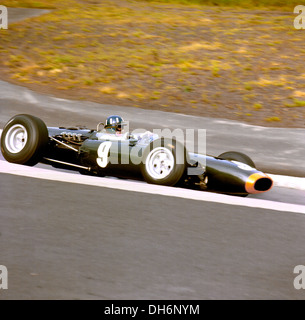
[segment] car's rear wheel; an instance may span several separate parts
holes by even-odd
[[[1,137],[1,151],[5,159],[10,162],[20,164],[32,166],[38,163],[42,157],[48,142],[48,131],[44,122],[40,119],[31,115],[21,114],[14,117],[8,121],[3,130]]]
[[[181,179],[185,172],[187,164],[186,163],[186,150],[182,144],[173,139],[162,138],[154,141],[145,149],[143,156],[141,166],[141,171],[144,178],[147,182],[155,184],[172,186],[178,183]]]
[[[234,151],[227,151],[229,152],[225,152],[219,155],[218,158],[225,159],[223,160],[237,161],[241,163],[245,164],[253,168],[256,168],[254,163],[252,159],[250,157],[243,153]],[[248,193],[244,193],[246,194],[240,194],[237,196],[243,197],[247,197],[248,195]]]
[[[225,160],[236,161],[246,164],[251,167],[255,168],[255,165],[252,159],[248,156],[247,155],[240,152],[231,151],[225,152],[224,152],[217,157]]]

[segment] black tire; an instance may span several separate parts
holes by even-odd
[[[1,151],[5,159],[9,162],[31,166],[37,164],[41,159],[49,140],[48,135],[48,130],[44,122],[40,119],[34,116],[25,114],[20,114],[11,118],[4,128],[1,137]]]
[[[186,171],[187,165],[186,154],[186,150],[184,146],[180,143],[174,139],[161,138],[151,142],[144,151],[141,164],[141,172],[146,182],[153,184],[172,186],[176,185],[180,181],[184,175]],[[163,162],[162,166],[160,170],[160,174],[156,173],[159,170],[155,169],[155,162],[153,162],[154,158],[157,159],[158,155],[163,157],[167,157]]]
[[[240,162],[248,165],[251,167],[256,168],[254,163],[252,159],[248,156],[245,154],[238,152],[232,151],[228,151],[230,152],[226,152],[219,155],[218,158],[220,158],[226,160],[231,160]]]

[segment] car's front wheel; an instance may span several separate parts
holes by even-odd
[[[3,130],[1,137],[1,151],[5,159],[9,162],[32,166],[38,163],[43,155],[45,149],[48,143],[48,131],[44,122],[40,119],[34,116],[25,114],[17,115],[8,121]]]
[[[181,179],[185,172],[187,166],[186,155],[186,151],[183,145],[175,140],[171,139],[162,138],[154,141],[145,149],[142,160],[141,167],[141,171],[144,178],[146,182],[155,184],[172,186],[178,183]]]

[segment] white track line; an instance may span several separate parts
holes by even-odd
[[[274,185],[280,187],[296,189],[305,191],[305,178],[288,176],[277,175],[269,174],[269,176],[273,179],[274,183]]]
[[[89,176],[85,176],[67,172],[59,172],[46,169],[29,167],[10,163],[4,161],[0,161],[0,173],[4,173],[46,180],[63,182],[100,187],[113,188],[111,189],[130,191],[151,194],[174,197],[193,200],[213,202],[231,205],[244,206],[249,207],[266,209],[280,211],[299,213],[305,214],[305,206],[258,199],[243,198],[200,191],[189,190],[180,188],[160,186],[156,185],[142,183],[134,181],[118,180],[113,179]]]

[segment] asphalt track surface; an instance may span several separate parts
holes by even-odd
[[[286,212],[203,201],[196,201],[167,196],[146,194],[136,192],[89,186],[22,177],[8,174],[1,174],[1,261],[9,269],[9,289],[0,291],[1,299],[304,299],[304,292],[293,288],[294,275],[293,268],[304,262],[304,214]]]
[[[5,265],[9,273],[9,290],[0,290],[0,299],[290,299],[305,299],[305,290],[295,290],[293,283],[296,276],[293,272],[295,266],[304,264],[305,251],[304,247],[305,233],[304,191],[277,187],[265,194],[246,198],[233,205],[235,197],[227,197],[216,201],[213,194],[203,193],[211,199],[196,200],[175,196],[132,191],[133,182],[128,182],[125,188],[119,189],[103,186],[34,178],[36,171],[47,166],[32,167],[28,177],[0,172],[0,253],[0,264]],[[217,119],[196,119],[192,117],[162,113],[162,121],[173,127],[201,127],[199,123],[208,125],[208,150],[220,153],[226,151],[228,146],[251,155],[255,162],[273,169],[277,175],[286,171],[300,176],[304,169],[304,129],[274,129],[255,127]],[[160,119],[160,113],[115,106],[107,106],[84,102],[76,102],[44,96],[0,81],[0,129],[11,116],[20,113],[30,113],[41,117],[49,125],[73,125],[81,122],[93,128],[99,115],[103,121],[108,114],[119,113],[129,120],[134,120],[134,125],[151,129]],[[299,210],[268,209],[264,206],[254,206],[257,200],[277,203],[284,208],[301,205]],[[52,170],[49,177],[55,175],[60,171]],[[247,205],[253,199],[254,205]],[[74,123],[64,123],[64,119]]]

